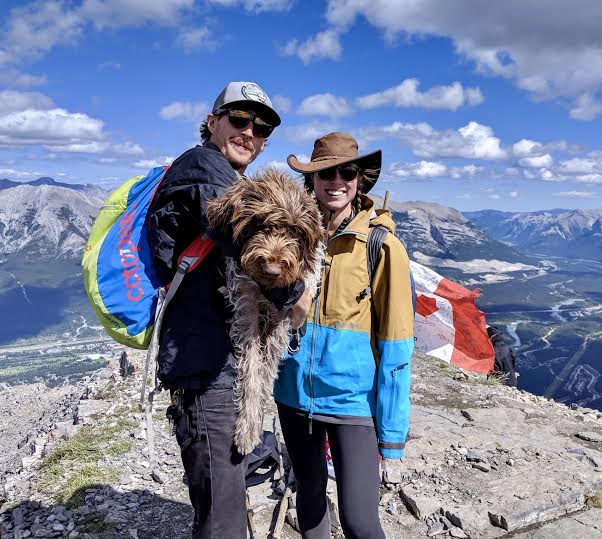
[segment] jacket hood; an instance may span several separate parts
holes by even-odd
[[[369,221],[372,226],[383,226],[387,228],[390,232],[394,234],[396,226],[395,222],[392,218],[392,213],[388,210],[379,209],[375,210],[376,216]]]

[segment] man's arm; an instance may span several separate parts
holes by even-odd
[[[312,299],[310,295],[308,290],[305,290],[299,299],[288,311],[288,315],[291,320],[291,325],[292,329],[297,329],[301,327],[304,323],[306,319],[311,305]]]

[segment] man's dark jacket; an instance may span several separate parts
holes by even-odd
[[[224,270],[224,251],[230,256],[237,256],[237,247],[219,238],[215,238],[218,245],[197,268],[185,276],[180,287],[167,308],[161,330],[158,369],[159,377],[167,387],[188,389],[225,388],[233,387],[234,357],[228,333],[229,329],[227,321],[231,316],[223,296],[218,290],[225,285]],[[148,216],[149,239],[154,265],[163,283],[171,282],[178,266],[178,256],[207,226],[205,218],[207,201],[222,195],[238,178],[235,171],[215,145],[209,143],[204,146],[197,146],[187,151],[175,160],[163,178],[151,203]]]
[[[207,230],[206,207],[208,201],[223,195],[225,190],[238,179],[238,175],[216,146],[211,143],[189,149],[174,161],[162,180],[149,207],[147,222],[153,263],[163,284],[171,282],[177,269],[179,256],[201,232],[208,231],[217,245],[196,269],[187,274],[166,310],[161,328],[159,356],[157,360],[159,377],[166,387],[199,390],[210,388],[221,389],[232,387],[234,376],[234,358],[229,336],[229,320],[232,315],[219,289],[226,285],[224,256],[239,258],[241,248],[230,239],[218,236],[214,231]],[[263,294],[280,310],[293,306],[304,291],[303,282],[296,282],[288,287],[267,290],[262,288]]]

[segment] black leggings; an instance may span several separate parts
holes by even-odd
[[[330,539],[330,525],[327,508],[326,493],[328,476],[325,455],[325,442],[327,433],[336,476],[339,511],[342,528],[347,539],[386,539],[378,517],[379,493],[378,450],[375,427],[334,424],[312,420],[312,434],[309,434],[309,421],[307,416],[299,415],[298,411],[289,407],[278,405],[280,421],[287,449],[295,474],[297,490],[297,515],[303,539]]]

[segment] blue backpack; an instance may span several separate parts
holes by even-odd
[[[155,167],[145,176],[135,176],[111,193],[100,210],[92,227],[82,260],[85,290],[97,316],[110,336],[118,342],[134,348],[147,349],[165,308],[179,286],[184,275],[194,269],[213,248],[213,241],[202,235],[196,238],[180,257],[178,270],[171,284],[164,288],[153,267],[145,222],[152,198],[168,167]]]

